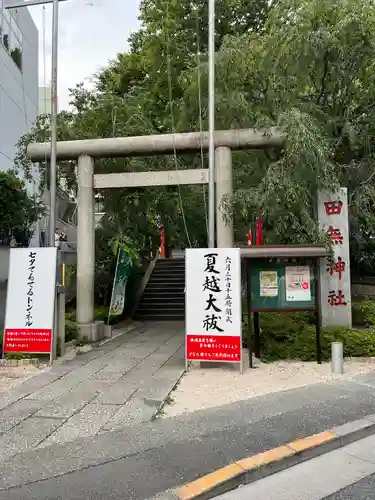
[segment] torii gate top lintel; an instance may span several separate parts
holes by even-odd
[[[192,132],[188,133],[162,134],[158,135],[79,140],[73,141],[62,141],[57,143],[57,160],[73,160],[82,155],[87,155],[95,158],[114,157],[147,156],[167,154],[195,152],[208,149],[208,132]],[[260,129],[238,129],[218,131],[215,134],[215,147],[227,147],[232,150],[249,149],[282,148],[285,141],[285,136],[278,128]],[[50,157],[51,151],[51,143],[31,143],[27,148],[27,153],[30,159],[35,162],[44,160]]]

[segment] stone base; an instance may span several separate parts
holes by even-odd
[[[40,362],[39,358],[28,358],[24,359],[0,359],[0,367],[3,367],[7,366],[11,367],[25,365],[33,365],[39,367],[40,363]]]
[[[104,321],[97,321],[93,323],[81,325],[77,324],[78,340],[83,341],[92,342],[96,342],[100,341],[104,339]]]
[[[112,336],[112,326],[110,325],[104,325],[104,338],[111,338]]]

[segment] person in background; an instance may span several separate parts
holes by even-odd
[[[60,232],[57,227],[55,230],[55,247],[60,248]]]

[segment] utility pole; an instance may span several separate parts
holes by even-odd
[[[49,246],[55,246],[56,207],[57,174],[57,159],[56,155],[57,149],[57,115],[58,111],[57,106],[57,74],[58,52],[58,20],[59,0],[53,0],[52,29],[52,49],[51,64],[52,68],[51,81],[51,147],[50,170],[50,208],[49,231]]]
[[[57,162],[56,158],[57,142],[57,75],[58,53],[58,19],[59,1],[66,1],[64,0],[4,0],[4,9],[10,9],[34,6],[53,3],[52,36],[52,59],[51,63],[52,67],[51,82],[51,144],[50,167],[50,204],[49,227],[49,246],[55,246],[56,207],[57,173]]]
[[[215,144],[214,140],[215,130],[215,0],[209,0],[209,11],[208,20],[209,24],[208,43],[209,82],[208,89],[209,125],[208,123],[209,139],[209,194],[208,223],[209,227],[208,242],[208,246],[211,248],[215,247]]]

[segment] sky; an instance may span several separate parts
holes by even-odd
[[[70,89],[83,80],[89,88],[92,75],[107,64],[109,60],[115,58],[118,52],[126,51],[128,47],[127,41],[129,34],[138,28],[138,14],[139,0],[69,0],[60,2],[59,15],[59,48],[58,71],[58,104],[60,109],[64,109],[68,106]],[[34,6],[29,9],[39,31],[39,81],[41,86],[50,84],[51,74],[52,5],[46,5],[44,11],[42,6]]]

